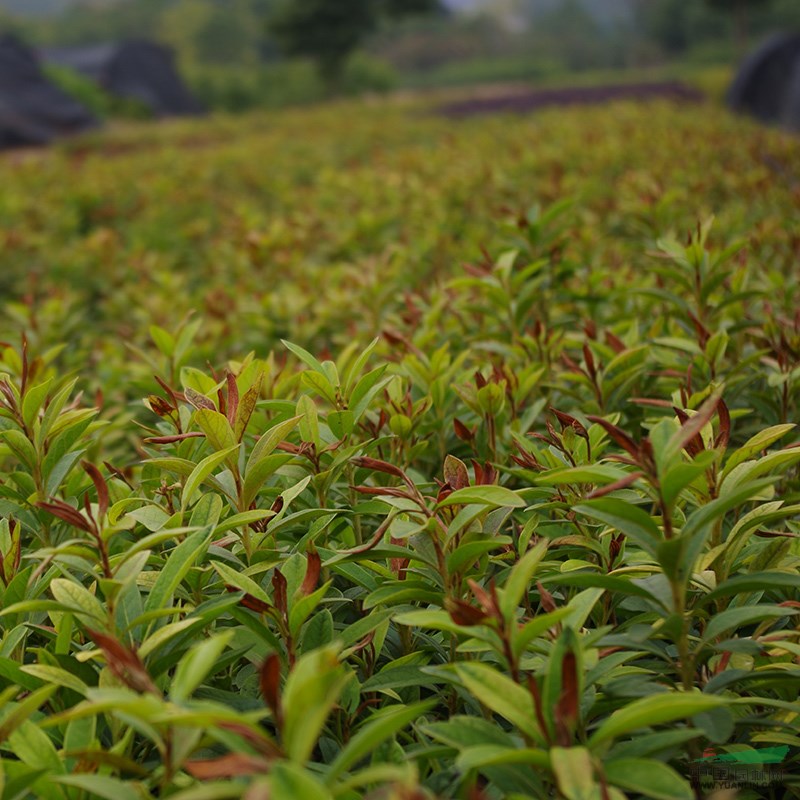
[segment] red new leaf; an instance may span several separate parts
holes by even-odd
[[[243,753],[232,753],[215,759],[192,761],[185,762],[185,769],[195,778],[203,781],[252,775],[262,774],[268,771],[270,764],[263,758]]]
[[[315,549],[307,554],[307,566],[305,576],[300,591],[303,596],[308,596],[316,589],[321,570],[321,558]]]
[[[274,653],[266,658],[262,665],[259,675],[259,684],[261,693],[265,702],[272,712],[275,719],[279,727],[282,725],[282,710],[280,698],[280,659],[278,655]]]
[[[109,508],[109,494],[106,482],[99,470],[95,465],[86,461],[82,461],[82,466],[84,470],[90,477],[96,489],[98,500],[98,507],[100,518],[104,518]]]

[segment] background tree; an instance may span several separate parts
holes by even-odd
[[[268,22],[268,28],[286,55],[310,58],[314,60],[323,78],[330,88],[335,88],[338,84],[348,57],[375,29],[383,18],[428,12],[438,8],[437,0],[321,0],[285,0]]]
[[[748,50],[750,27],[750,10],[762,10],[771,5],[772,0],[706,0],[707,4],[716,10],[728,12],[732,15],[735,45],[739,55],[743,55]]]

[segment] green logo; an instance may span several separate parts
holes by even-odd
[[[784,746],[744,750],[731,753],[719,754],[712,752],[700,759],[696,759],[693,763],[712,764],[725,763],[739,765],[761,765],[780,764],[785,760],[789,752],[789,746]]]

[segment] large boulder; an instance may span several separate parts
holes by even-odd
[[[728,103],[732,109],[752,116],[766,123],[780,126],[800,132],[800,34],[783,34],[774,36],[765,42],[743,62],[728,93]]]
[[[87,109],[47,79],[41,68],[35,53],[15,38],[7,35],[0,37],[0,148],[4,148],[46,144],[58,137],[80,132],[97,125],[97,121]]]
[[[70,68],[96,83],[108,93],[121,98],[137,101],[146,107],[156,117],[202,114],[203,108],[184,83],[174,63],[174,54],[170,48],[145,40],[132,40],[123,42],[79,47],[57,48],[45,50],[42,55],[48,63]]]

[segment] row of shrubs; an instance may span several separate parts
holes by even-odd
[[[259,117],[115,132],[93,145],[79,142],[41,160],[11,162],[0,209],[5,306],[0,387],[0,769],[2,797],[86,798],[521,798],[690,800],[720,778],[732,758],[746,798],[796,791],[798,650],[800,322],[796,313],[796,188],[785,178],[799,167],[792,141],[735,119],[660,105],[573,110],[452,125],[402,105],[385,103],[288,112],[266,129]]]

